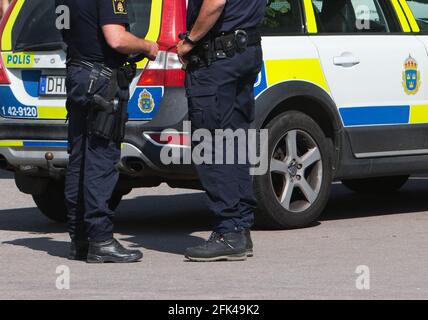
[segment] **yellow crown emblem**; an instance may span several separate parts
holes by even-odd
[[[141,93],[140,98],[141,99],[151,99],[152,97],[152,95],[146,90],[145,90]]]
[[[421,77],[420,72],[418,69],[418,64],[416,60],[417,59],[415,59],[409,55],[404,64],[405,69],[402,75],[402,85],[405,92],[409,95],[413,95],[417,94],[420,88],[421,84]]]
[[[417,70],[418,65],[416,60],[410,56],[409,57],[405,62],[404,66],[406,70]]]
[[[145,89],[140,93],[140,95],[138,101],[138,106],[140,110],[144,113],[151,113],[154,109],[155,105],[154,100],[151,93]]]

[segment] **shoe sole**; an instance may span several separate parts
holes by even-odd
[[[247,254],[246,252],[247,256],[248,257],[253,257],[254,255],[254,253],[252,249],[247,250]]]
[[[247,260],[247,253],[243,253],[245,254],[221,256],[209,258],[204,258],[196,257],[186,256],[187,259],[193,262],[209,262],[228,261],[243,261]]]
[[[86,261],[87,259],[87,257],[82,257],[84,256],[80,257],[70,256],[69,255],[68,260],[73,261]]]
[[[93,264],[110,263],[132,263],[137,262],[141,260],[143,256],[132,258],[123,259],[119,258],[109,257],[90,255],[88,255],[86,262],[89,263]]]

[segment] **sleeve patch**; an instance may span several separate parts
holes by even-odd
[[[125,4],[125,0],[113,0],[114,15],[115,14],[127,14],[126,6]]]

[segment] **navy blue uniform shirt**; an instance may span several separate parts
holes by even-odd
[[[211,32],[213,36],[215,36],[221,33],[229,33],[239,28],[246,29],[256,27],[261,23],[264,17],[267,1],[265,0],[227,0],[227,2],[222,15],[214,27]],[[187,29],[190,31],[197,19],[203,0],[188,0]]]
[[[112,49],[107,43],[102,31],[102,26],[108,24],[123,24],[128,27],[129,22],[126,7],[126,0],[58,0],[56,4],[63,4],[69,7],[70,11],[70,30],[63,30],[64,40],[68,47],[67,58],[72,59],[86,60],[92,62],[104,62],[108,67],[115,68],[121,66],[126,61],[126,56]]]

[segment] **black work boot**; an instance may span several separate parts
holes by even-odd
[[[244,232],[246,239],[246,245],[247,253],[247,257],[253,257],[254,255],[252,238],[251,237],[251,233],[250,229],[245,229]],[[213,234],[210,236],[212,237],[221,235],[213,231]]]
[[[144,255],[138,250],[130,250],[123,247],[115,238],[104,242],[90,242],[89,246],[89,250],[87,258],[87,263],[104,263],[108,262],[121,263],[126,263],[135,262],[141,259]]]
[[[246,239],[247,258],[248,257],[252,257],[254,256],[253,247],[253,243],[251,237],[251,233],[249,229],[246,229],[244,232]]]
[[[243,261],[247,259],[246,237],[243,231],[241,232],[234,232],[221,234],[213,232],[208,241],[198,247],[188,248],[185,253],[185,257],[190,260],[199,262],[228,261]]]
[[[86,261],[88,253],[89,246],[89,242],[87,241],[72,241],[70,247],[70,251],[68,259],[73,260]]]

